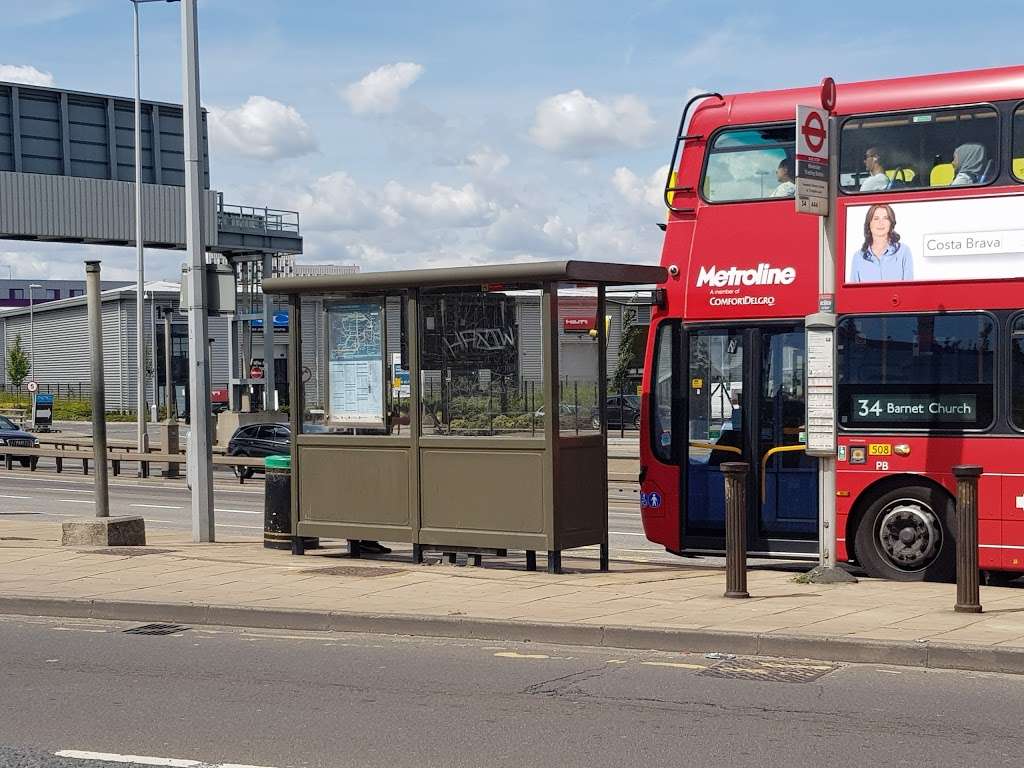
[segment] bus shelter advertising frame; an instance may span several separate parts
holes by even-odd
[[[548,553],[548,570],[560,572],[562,550],[595,545],[601,549],[601,569],[608,569],[606,323],[595,322],[593,406],[593,429],[579,429],[580,405],[564,404],[559,374],[559,289],[590,288],[596,295],[595,319],[605,316],[605,287],[664,283],[668,272],[662,267],[599,262],[559,261],[388,272],[267,279],[266,293],[287,296],[290,308],[289,370],[292,474],[291,515],[296,554],[301,554],[303,536],[358,541],[372,539],[412,544],[414,562],[420,562],[424,551],[491,553],[525,550],[528,568],[535,568],[537,551]],[[542,368],[541,391],[530,396],[529,428],[508,417],[490,418],[490,430],[438,430],[431,376],[439,372],[425,369],[423,361],[434,354],[431,338],[439,296],[478,297],[525,288],[539,294]],[[303,325],[312,322],[326,343],[320,352],[327,375],[323,426],[309,427],[303,379]],[[385,312],[390,302],[401,307],[400,322],[390,326],[402,328],[404,365],[395,366],[387,352]],[[408,392],[407,415],[389,404],[389,398]],[[520,427],[514,440],[498,435],[497,423]],[[310,306],[323,306],[323,317],[305,318]],[[575,419],[576,429],[566,428],[565,418]],[[442,370],[440,391],[446,392]]]

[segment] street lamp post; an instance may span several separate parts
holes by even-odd
[[[35,380],[34,355],[34,290],[43,286],[33,283],[29,287],[30,317],[30,364],[31,380]]]
[[[140,56],[139,3],[158,2],[162,0],[130,0],[133,6],[134,26],[133,40],[134,44],[134,84],[135,88],[134,119],[135,197],[135,217],[137,269],[136,316],[136,341],[137,363],[136,369],[137,447],[139,452],[148,451],[148,435],[146,427],[145,367],[144,314],[144,249],[142,213],[141,87]],[[176,0],[164,0],[171,3]]]

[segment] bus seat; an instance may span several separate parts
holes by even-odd
[[[1024,158],[1012,158],[1012,168],[1014,176],[1020,179],[1024,179]]]
[[[934,166],[931,171],[930,178],[930,186],[934,187],[939,186],[949,186],[952,182],[955,176],[955,171],[952,163],[942,163]]]
[[[884,171],[890,180],[890,185],[904,186],[910,184],[914,179],[916,175],[914,169],[909,167],[902,167]]]

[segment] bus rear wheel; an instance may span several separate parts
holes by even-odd
[[[861,519],[855,534],[856,558],[871,577],[901,581],[949,581],[955,577],[955,543],[953,535],[954,507],[952,498],[940,488],[924,485],[906,485],[879,496],[869,507]]]

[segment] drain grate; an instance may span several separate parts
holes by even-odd
[[[723,661],[699,672],[699,676],[732,679],[793,683],[805,683],[817,680],[838,668],[838,666],[822,662],[803,662],[764,661],[739,659]]]
[[[171,635],[187,631],[189,627],[174,624],[156,623],[152,623],[124,630],[124,633],[129,634],[157,636]]]
[[[123,547],[111,547],[99,549],[79,550],[78,554],[87,554],[112,555],[126,557],[135,557],[149,555],[177,553],[177,550],[139,547],[135,546],[125,546]]]
[[[305,569],[298,572],[301,574],[308,575],[326,575],[339,576],[362,577],[368,578],[392,575],[402,573],[403,569],[393,568],[364,567],[340,565],[320,568]]]

